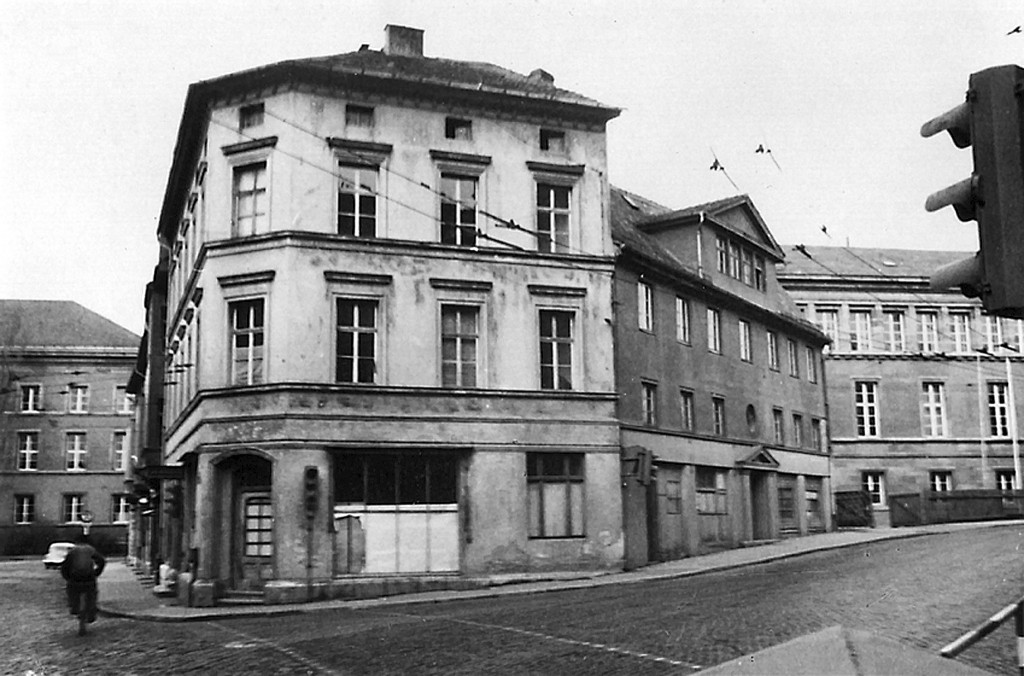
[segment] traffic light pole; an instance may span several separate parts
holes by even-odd
[[[1008,387],[1009,422],[1011,429],[1011,439],[1015,473],[1014,478],[1014,490],[1021,490],[1022,469],[1020,456],[1014,388],[1011,369],[1011,362],[1008,356],[1005,359],[1005,364]]]

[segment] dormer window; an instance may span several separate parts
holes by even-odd
[[[445,121],[445,137],[450,139],[467,140],[472,140],[472,121],[453,117],[447,117]]]
[[[363,127],[369,128],[374,126],[374,110],[372,107],[356,105],[346,105],[345,114],[345,118],[346,126]]]
[[[260,126],[264,123],[264,102],[243,106],[239,110],[239,129],[243,130],[249,128]]]
[[[549,152],[562,153],[566,152],[566,135],[564,131],[541,128],[540,131],[540,150]]]

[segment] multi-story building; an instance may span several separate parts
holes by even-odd
[[[0,497],[4,502],[0,517],[0,552],[7,554],[43,553],[49,541],[69,539],[89,523],[96,543],[111,551],[123,550],[129,511],[124,485],[132,417],[132,402],[125,386],[132,368],[140,337],[72,301],[0,300]]]
[[[777,280],[775,268],[784,255],[750,199],[744,195],[673,211],[628,192],[612,189],[613,237],[620,250],[616,265],[615,306],[616,366],[626,479],[625,510],[628,566],[698,554],[711,549],[830,529],[831,514],[830,481],[822,352],[828,338],[802,317]]]
[[[425,57],[421,30],[388,25],[385,48],[273,64],[194,84],[188,92],[159,223],[159,240],[169,253],[164,426],[165,463],[183,467],[182,550],[189,550],[192,604],[208,604],[224,591],[262,589],[268,601],[350,592],[353,579],[457,573],[618,568],[623,552],[611,318],[613,255],[607,204],[605,124],[620,111],[558,87],[543,69],[524,76],[494,65]]]
[[[1013,388],[1021,375],[1022,322],[983,315],[979,301],[965,298],[956,288],[939,292],[929,289],[929,276],[940,267],[970,255],[963,252],[796,246],[779,272],[780,281],[798,302],[806,318],[817,323],[832,339],[826,358],[833,455],[833,477],[836,490],[863,490],[871,493],[878,525],[889,523],[889,495],[971,488],[1012,489],[1015,471],[1011,436]],[[1018,397],[1015,408],[1018,418],[1023,412]]]

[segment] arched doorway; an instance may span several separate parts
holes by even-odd
[[[219,468],[229,487],[224,505],[227,518],[223,522],[226,528],[230,525],[229,549],[228,554],[229,566],[228,587],[235,590],[246,591],[261,590],[266,581],[275,578],[274,518],[272,491],[273,463],[262,456],[249,453],[232,456],[220,463]]]

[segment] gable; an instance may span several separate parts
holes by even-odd
[[[771,252],[781,255],[781,250],[758,213],[749,202],[745,201],[718,212],[714,213],[712,217],[714,221],[731,233],[738,234],[750,242],[754,243]]]
[[[779,466],[778,462],[765,447],[760,445],[755,447],[754,452],[737,462],[737,466],[745,468],[768,470],[777,470]]]

